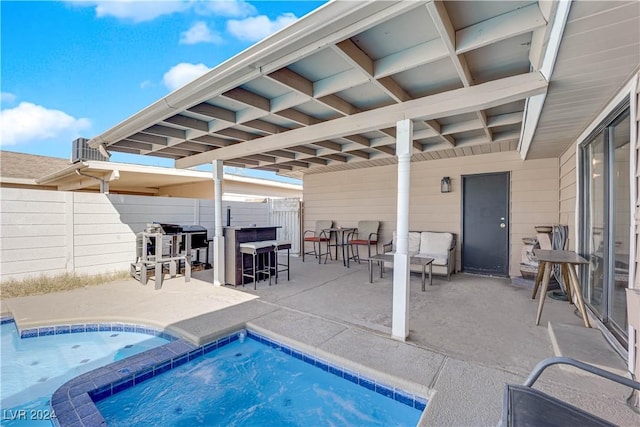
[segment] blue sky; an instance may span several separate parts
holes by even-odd
[[[1,84],[0,143],[3,150],[66,158],[70,157],[72,140],[80,136],[90,138],[103,132],[206,71],[323,4],[317,1],[127,1],[2,1],[0,5],[1,33]],[[173,160],[113,153],[111,161],[169,166],[173,166]]]

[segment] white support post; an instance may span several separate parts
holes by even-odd
[[[104,194],[109,194],[109,181],[108,181],[105,179],[100,179],[100,192]]]
[[[225,246],[223,234],[222,205],[222,191],[223,169],[223,160],[214,160],[212,163],[213,169],[214,191],[214,224],[215,228],[213,244],[213,282],[214,286],[220,286],[225,284],[225,263],[224,254]]]
[[[409,306],[410,284],[410,269],[408,247],[409,219],[410,163],[412,146],[413,124],[411,120],[405,119],[396,123],[396,154],[398,158],[398,178],[396,251],[394,257],[393,288],[392,323],[392,338],[405,341],[409,334]]]

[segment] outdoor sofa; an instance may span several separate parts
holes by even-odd
[[[417,231],[409,231],[408,253],[412,256],[433,258],[432,270],[433,274],[446,275],[448,280],[450,280],[450,275],[455,272],[456,259],[455,258],[457,238],[456,234],[447,232]],[[394,230],[392,241],[383,245],[383,253],[388,254],[394,254],[396,246],[396,233]],[[421,267],[417,266],[411,266],[411,271],[422,272]]]

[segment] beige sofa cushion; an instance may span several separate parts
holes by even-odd
[[[451,233],[431,232],[420,232],[420,256],[434,258],[434,264],[443,265],[447,263],[448,253],[453,237]]]
[[[409,232],[408,245],[408,253],[411,254],[418,253],[420,250],[421,236],[421,232]],[[396,231],[393,231],[392,244],[392,252],[396,252],[397,235]]]

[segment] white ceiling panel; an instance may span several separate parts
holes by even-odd
[[[436,62],[413,68],[393,76],[394,80],[403,87],[415,98],[459,88],[463,86],[461,81],[449,57]]]
[[[313,82],[341,73],[352,68],[332,49],[328,48],[320,50],[316,53],[290,65],[288,68]]]
[[[383,23],[352,38],[353,41],[362,49],[368,53],[371,58],[375,60],[420,44],[432,40],[439,38],[439,34],[433,26],[424,24],[430,21],[429,15],[427,9],[423,5],[419,5],[413,10],[409,12]],[[411,32],[406,30],[411,28]]]

